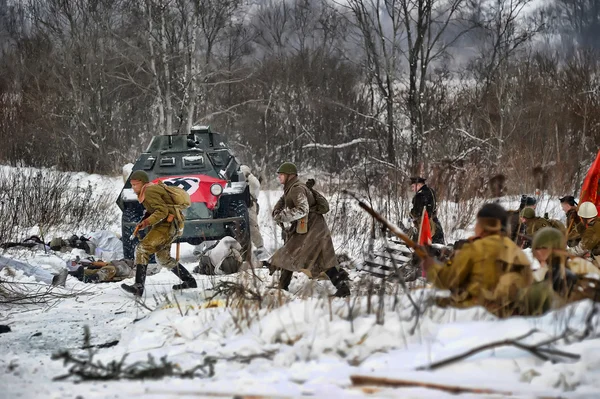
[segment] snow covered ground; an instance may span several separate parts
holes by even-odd
[[[0,335],[0,398],[205,398],[254,396],[277,397],[357,398],[361,397],[404,398],[442,398],[455,396],[439,390],[420,387],[389,388],[366,388],[353,385],[351,376],[373,376],[496,391],[501,393],[464,393],[463,397],[537,397],[600,398],[600,341],[597,315],[590,318],[593,303],[583,302],[539,318],[516,318],[499,321],[480,308],[459,311],[430,307],[416,320],[408,295],[400,295],[396,304],[392,286],[381,307],[377,297],[353,296],[348,300],[326,297],[335,290],[328,281],[310,281],[300,274],[292,281],[289,294],[270,288],[277,280],[264,269],[257,269],[254,277],[250,271],[234,276],[216,278],[196,275],[200,288],[174,294],[170,287],[178,280],[167,269],[147,278],[147,289],[142,304],[121,290],[118,283],[84,284],[69,276],[65,288],[56,288],[52,292],[72,295],[45,305],[0,306],[0,324],[9,325],[12,331]],[[59,350],[68,350],[77,355],[87,354],[82,348],[84,325],[89,327],[92,345],[110,344],[105,348],[96,348],[95,360],[105,363],[127,356],[125,364],[164,356],[185,371],[210,359],[215,362],[213,377],[186,379],[168,377],[162,380],[74,382],[73,378],[53,382],[54,377],[68,374],[68,367],[50,357]],[[525,350],[507,346],[488,350],[436,370],[416,369],[489,343],[531,334],[521,342],[532,344],[561,335],[567,328],[580,336],[590,325],[592,330],[587,339],[560,340],[552,347],[581,357],[554,363],[537,358]],[[10,249],[3,254],[49,271],[59,271],[72,254],[40,250]],[[269,220],[270,208],[280,194],[269,190],[260,196],[261,226],[269,251],[277,248],[279,233]],[[261,302],[227,298],[216,291],[221,281],[234,281],[261,295]],[[350,231],[333,237],[337,248],[344,250],[359,263],[363,237]],[[33,278],[5,269],[0,272],[0,279],[26,284],[24,288],[32,290],[38,286]],[[197,264],[191,245],[182,245],[182,263],[191,269]],[[560,216],[557,200],[546,196],[539,204],[553,217]],[[415,287],[410,295],[419,305],[423,303],[433,292]],[[119,190],[121,180],[112,177],[105,189]],[[351,272],[354,288],[358,290],[361,279],[357,272]],[[118,223],[109,229],[118,233]],[[357,230],[364,230],[364,224],[357,224]],[[469,235],[468,229],[455,234]]]

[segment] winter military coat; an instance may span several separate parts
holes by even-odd
[[[525,234],[525,227],[523,223],[521,223],[520,213],[522,209],[518,210],[511,210],[507,211],[508,216],[507,221],[506,231],[509,237],[512,241],[517,241],[519,237],[519,233]]]
[[[461,308],[475,306],[483,306],[491,312],[500,316],[510,315],[515,309],[520,308],[523,301],[524,294],[533,281],[532,273],[529,259],[515,243],[507,237],[496,234],[465,244],[447,264],[435,264],[430,267],[427,273],[427,277],[436,288],[450,290],[452,295],[449,305]]]
[[[580,242],[582,233],[585,231],[585,227],[581,219],[577,214],[577,209],[573,208],[566,212],[566,221],[567,229],[569,229],[567,238],[569,247],[575,246]]]
[[[594,219],[588,222],[586,230],[582,233],[580,245],[583,250],[590,253],[595,256],[600,256],[600,222],[598,222],[598,219]]]
[[[135,254],[135,264],[148,264],[151,256],[154,254],[157,262],[160,266],[171,268],[177,266],[178,261],[170,256],[170,247],[175,238],[181,234],[183,230],[183,216],[179,210],[175,209],[173,200],[170,195],[162,184],[146,184],[137,198],[147,210],[143,220],[147,220],[150,228],[147,234],[139,243],[136,247]]]
[[[338,265],[330,233],[323,215],[310,211],[316,204],[314,196],[305,184],[299,181],[298,176],[293,176],[284,186],[284,194],[274,207],[273,216],[276,222],[291,225],[286,228],[286,240],[283,246],[274,253],[270,261],[272,266],[291,271],[304,271],[310,277],[317,277],[320,273]],[[298,222],[308,214],[308,230],[305,234],[301,234],[296,231]]]
[[[545,227],[551,227],[555,228],[559,230],[564,234],[566,230],[565,226],[560,221],[553,219],[549,219],[538,217],[534,217],[536,218],[526,220],[526,233],[524,233],[532,239],[537,231]]]
[[[426,185],[423,185],[417,192],[412,201],[412,208],[409,215],[412,217],[418,232],[420,226],[423,210],[426,209],[430,218],[430,227],[432,234],[432,243],[437,244],[444,244],[444,234],[442,226],[437,216],[437,198],[434,191]]]
[[[424,209],[426,209],[430,217],[433,218],[437,216],[437,199],[434,191],[426,185],[423,185],[416,193],[412,201],[412,208],[410,212],[411,217],[414,219],[420,220]]]
[[[169,221],[169,215],[173,215],[172,218],[177,221],[177,226],[181,232],[183,229],[183,217],[180,211],[175,209],[173,206],[174,202],[170,195],[161,184],[151,184],[144,185],[144,189],[138,198],[146,210],[145,219],[147,219],[150,227],[164,229],[165,231],[169,231],[173,221]]]

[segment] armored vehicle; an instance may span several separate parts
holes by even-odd
[[[184,210],[185,222],[183,234],[177,241],[197,245],[204,241],[220,239],[230,235],[240,242],[245,253],[251,249],[248,209],[250,202],[249,190],[244,174],[239,171],[239,163],[228,145],[224,136],[211,130],[209,126],[194,126],[188,135],[165,135],[155,136],[148,147],[135,162],[132,171],[143,170],[148,173],[150,180],[155,182],[162,180],[165,184],[178,186],[189,192],[192,204],[188,209]],[[144,208],[138,201],[128,177],[116,203],[122,211],[122,240],[125,259],[133,259],[137,238],[130,239],[136,225],[142,220]]]

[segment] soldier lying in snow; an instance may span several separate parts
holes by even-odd
[[[135,269],[133,261],[124,259],[108,262],[86,260],[77,260],[72,262],[72,267],[78,266],[75,271],[69,271],[69,275],[75,277],[82,282],[91,283],[118,281],[135,276]]]
[[[241,253],[242,249],[241,244],[232,237],[226,236],[217,243],[204,251],[200,256],[199,265],[193,271],[196,273],[207,275],[224,275],[237,273],[242,265],[243,261]]]
[[[451,294],[449,300],[437,304],[463,308],[482,305],[490,312],[500,317],[515,315],[533,315],[543,313],[550,308],[547,295],[548,287],[544,285],[532,287],[533,278],[528,257],[501,231],[507,220],[507,212],[498,204],[485,204],[478,213],[475,231],[477,237],[457,250],[451,260],[444,264],[436,262],[431,258],[424,260],[424,267],[427,273],[427,278],[436,288],[449,290]]]
[[[555,307],[584,299],[600,300],[600,291],[597,287],[600,276],[600,270],[587,260],[569,255],[567,251],[567,238],[558,229],[547,227],[538,231],[533,240],[532,247],[532,253],[541,266],[534,273],[534,277],[537,281],[546,282],[551,285],[555,294],[552,298]]]

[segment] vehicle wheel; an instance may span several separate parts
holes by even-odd
[[[135,245],[136,245],[134,241],[137,241],[137,239],[131,240],[129,238],[133,232],[134,228],[133,226],[126,226],[122,224],[122,242],[124,259],[133,260],[135,253]]]
[[[135,246],[137,245],[138,239],[136,238],[130,241],[130,237],[135,229],[135,225],[127,225],[124,223],[129,223],[129,224],[137,222],[141,219],[140,211],[139,207],[126,207],[123,212],[122,221],[122,237],[121,237],[123,249],[124,259],[128,259],[133,260],[135,256]]]
[[[229,205],[229,215],[232,217],[241,217],[244,219],[238,224],[234,225],[231,232],[233,236],[242,246],[242,254],[243,259],[247,259],[247,257],[250,253],[251,249],[251,242],[249,217],[249,213],[247,205],[243,200],[234,200]]]

